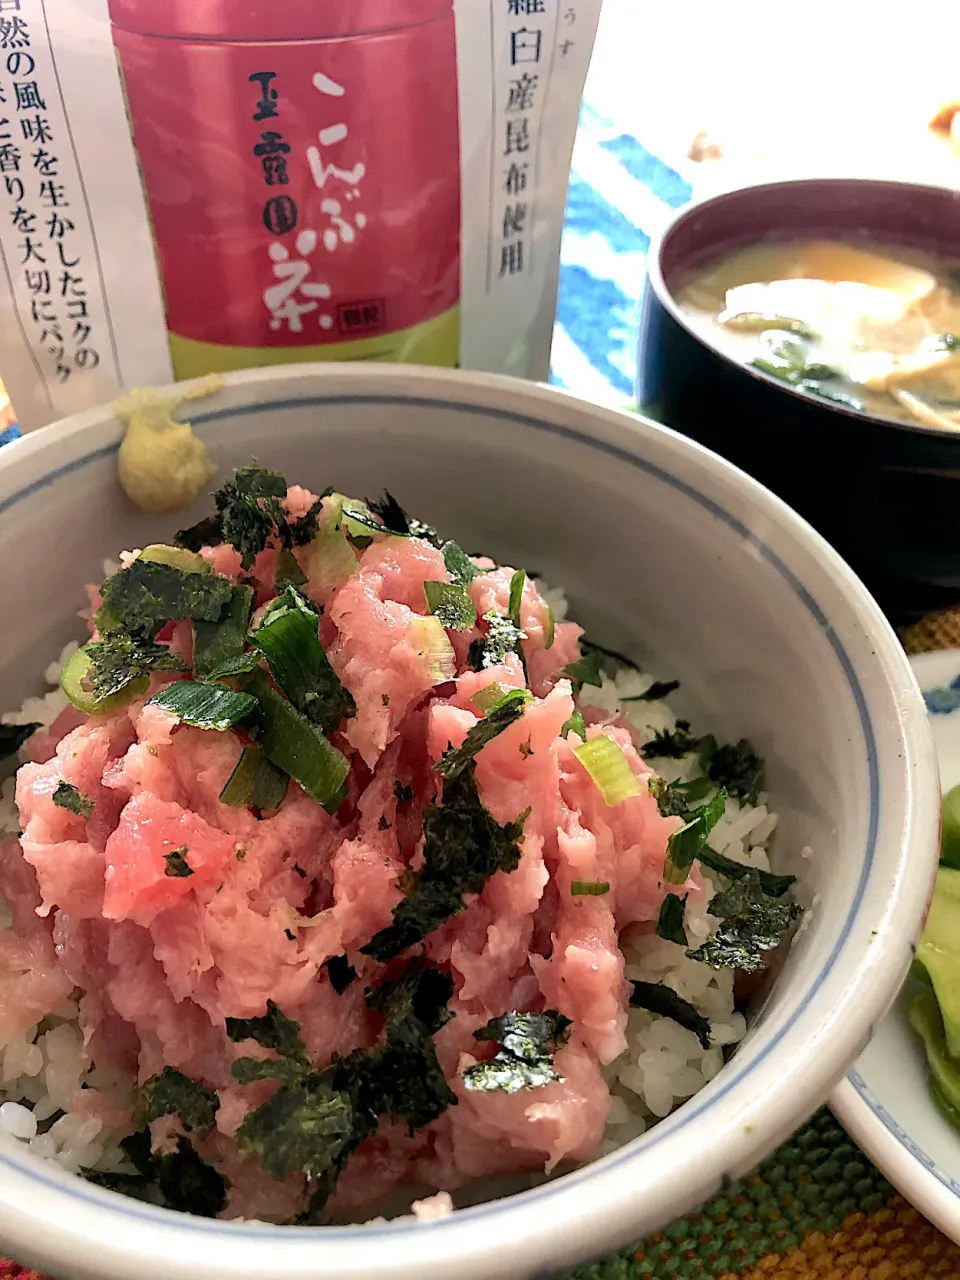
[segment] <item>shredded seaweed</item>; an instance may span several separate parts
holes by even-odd
[[[643,694],[626,697],[619,699],[624,703],[661,701],[667,697],[673,692],[680,687],[680,682],[676,680],[662,682],[654,681]]]
[[[194,621],[193,675],[197,681],[210,681],[252,670],[260,660],[259,652],[246,650],[246,637],[255,597],[253,589],[248,586],[236,586],[216,622]]]
[[[763,954],[777,948],[787,932],[803,913],[798,903],[765,893],[757,871],[751,871],[710,900],[709,913],[721,921],[719,929],[701,946],[687,955],[714,968],[729,968],[746,972],[760,972],[764,966]]]
[[[229,1037],[235,1044],[251,1038],[264,1048],[276,1050],[279,1055],[306,1064],[310,1063],[306,1048],[301,1036],[299,1024],[282,1013],[273,1001],[267,1000],[265,1014],[246,1019],[226,1018],[226,1030]]]
[[[476,609],[470,597],[461,585],[432,581],[426,581],[424,585],[425,598],[430,613],[437,617],[445,629],[460,631],[468,630],[475,625],[477,617]]]
[[[445,565],[453,583],[464,588],[470,585],[479,572],[465,552],[456,542],[446,541],[441,548]]]
[[[146,1188],[155,1187],[166,1207],[185,1213],[208,1218],[216,1218],[226,1206],[229,1181],[198,1155],[190,1141],[182,1135],[177,1135],[177,1151],[156,1155],[152,1154],[150,1130],[145,1128],[121,1140],[120,1146],[138,1173],[134,1176],[116,1175],[100,1178],[101,1184],[146,1197]]]
[[[0,728],[0,760],[4,759],[16,754],[35,732],[43,726],[38,721],[20,725],[1,723]]]
[[[665,730],[656,732],[654,737],[641,747],[641,754],[645,759],[668,758],[680,759],[698,749],[701,739],[690,733],[690,723],[684,720],[677,720],[674,731]]]
[[[445,780],[458,776],[486,745],[523,716],[526,704],[522,698],[508,698],[470,729],[460,747],[449,749],[435,768]]]
[[[194,871],[187,862],[188,846],[182,846],[165,855],[165,876],[173,878],[185,878],[193,875]]]
[[[757,804],[759,793],[763,789],[764,773],[764,764],[748,740],[740,739],[737,743],[718,746],[711,752],[706,763],[707,775],[713,783],[744,803],[752,806]]]
[[[511,1093],[547,1085],[564,1079],[554,1070],[553,1055],[569,1038],[572,1022],[554,1009],[537,1014],[521,1013],[512,1011],[493,1019],[473,1034],[476,1040],[497,1043],[500,1047],[493,1058],[475,1063],[462,1072],[465,1087],[474,1092],[501,1091]]]
[[[155,673],[180,673],[188,669],[182,658],[167,646],[150,640],[138,640],[125,635],[114,635],[100,641],[89,643],[84,650],[90,661],[90,668],[86,677],[98,701],[113,696],[139,681],[144,680]]]
[[[366,504],[380,519],[386,531],[399,536],[409,536],[411,532],[410,522],[406,513],[392,494],[385,490],[380,498],[372,500],[366,500]]]
[[[73,785],[61,779],[52,795],[52,801],[54,805],[69,811],[85,819],[89,819],[93,814],[95,806],[93,801],[85,796]]]
[[[500,827],[483,805],[477,789],[474,761],[470,761],[464,768],[443,782],[442,805],[430,804],[424,808],[423,867],[413,880],[411,890],[393,910],[393,923],[377,933],[360,951],[384,962],[418,942],[463,908],[464,895],[481,892],[488,879],[498,871],[512,872],[519,864],[525,812],[515,821]]]
[[[488,629],[485,637],[472,642],[470,650],[470,660],[475,670],[484,669],[502,664],[510,652],[520,655],[524,634],[509,617],[490,611],[484,617]],[[475,663],[479,656],[479,667]]]
[[[754,871],[763,892],[772,897],[782,897],[796,882],[796,877],[792,875],[782,875],[755,869],[726,857],[705,845],[696,856],[701,864],[731,880],[743,879]]]
[[[669,1018],[696,1035],[703,1049],[710,1049],[710,1021],[701,1014],[697,1008],[663,983],[652,983],[633,981],[630,999],[631,1006],[645,1010],[656,1015]]]
[[[218,514],[205,517],[194,526],[177,532],[174,539],[175,545],[198,554],[204,547],[209,547],[221,545],[223,541],[223,527],[221,518]]]
[[[137,641],[152,641],[166,623],[188,619],[217,622],[233,593],[233,584],[227,579],[211,573],[191,572],[157,561],[137,558],[129,565],[106,579],[101,587],[101,605],[94,618],[102,639],[125,635]]]
[[[345,954],[331,957],[321,966],[327,970],[331,986],[338,995],[342,995],[358,975]]]
[[[267,1014],[259,1018],[226,1021],[228,1032],[235,1041],[251,1038],[279,1055],[269,1060],[242,1058],[233,1064],[233,1074],[241,1084],[269,1078],[282,1082],[270,1099],[246,1115],[236,1135],[239,1148],[254,1154],[267,1173],[281,1181],[297,1171],[306,1176],[312,1199],[302,1222],[318,1222],[349,1156],[363,1140],[375,1134],[381,1115],[407,1124],[411,1133],[435,1119],[457,1101],[446,1082],[436,1056],[433,1037],[452,1015],[447,1007],[454,990],[453,978],[416,958],[382,985],[366,992],[366,1005],[383,1019],[383,1033],[378,1046],[356,1051],[319,1071],[311,1065],[297,1024],[268,1002]]]
[[[191,1079],[175,1068],[166,1065],[162,1071],[152,1077],[141,1086],[139,1092],[139,1102],[146,1124],[171,1113],[179,1115],[183,1127],[189,1132],[194,1131],[201,1137],[207,1136],[213,1129],[220,1101],[216,1092]]]
[[[252,569],[257,556],[277,537],[282,538],[288,527],[281,500],[286,497],[288,486],[282,474],[262,468],[255,464],[238,470],[214,495],[220,523],[222,540],[230,544],[240,555],[243,569]]]

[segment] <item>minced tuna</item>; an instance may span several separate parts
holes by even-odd
[[[0,938],[1,1132],[110,1186],[196,1213],[291,1222],[373,1212],[404,1183],[449,1192],[494,1175],[562,1171],[637,1133],[715,1074],[744,1021],[733,1007],[733,972],[756,972],[797,915],[786,878],[770,875],[763,848],[776,820],[763,808],[762,765],[749,746],[695,738],[630,664],[587,645],[559,602],[523,571],[474,558],[406,515],[389,495],[373,505],[290,486],[278,474],[248,467],[217,492],[217,514],[167,546],[129,553],[91,596],[89,643],[66,658],[61,682],[71,702],[26,742],[15,786],[20,836],[0,841],[0,873],[7,909]]]

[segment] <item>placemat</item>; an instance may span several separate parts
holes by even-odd
[[[960,1251],[892,1189],[863,1153],[856,1148],[828,1111],[823,1110],[751,1174],[735,1183],[699,1211],[626,1250],[593,1265],[567,1272],[563,1280],[776,1280],[927,1280],[960,1276]]]

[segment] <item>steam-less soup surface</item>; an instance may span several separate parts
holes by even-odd
[[[798,389],[872,415],[944,429],[960,430],[960,264],[891,245],[810,240],[769,240],[727,254],[690,274],[676,293],[678,305],[696,331],[722,352]]]

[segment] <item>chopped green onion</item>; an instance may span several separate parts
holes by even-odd
[[[577,709],[573,714],[561,728],[561,736],[565,738],[572,732],[577,734],[582,740],[586,740],[586,728],[584,719],[581,712]]]
[[[357,559],[340,525],[340,508],[336,504],[336,499],[330,499],[334,504],[332,508],[325,511],[318,523],[317,534],[303,551],[304,569],[310,581],[323,590],[338,588],[357,569]]]
[[[247,586],[236,586],[218,622],[194,621],[194,637],[193,674],[198,681],[209,681],[252,670],[260,660],[258,653],[245,652],[246,635],[254,600],[254,590]]]
[[[256,698],[246,693],[242,693],[213,684],[202,684],[184,680],[171,684],[154,696],[148,704],[158,706],[178,718],[181,722],[198,728],[223,732],[249,717],[256,708]]]
[[[393,532],[389,530],[376,517],[366,504],[358,500],[342,499],[340,507],[340,523],[347,537],[362,542],[367,540],[370,532],[382,535]]]
[[[285,797],[290,777],[271,763],[257,746],[251,746],[244,749],[234,770],[220,794],[221,803],[238,808],[249,807],[268,812],[277,810]]]
[[[94,715],[108,714],[126,705],[133,699],[143,694],[149,688],[149,677],[143,677],[128,683],[120,692],[100,698],[92,687],[91,679],[94,663],[88,647],[84,646],[77,650],[64,664],[61,670],[60,681],[62,689],[74,707],[87,714]]]
[[[498,708],[506,703],[515,701],[524,702],[533,701],[533,696],[527,689],[512,688],[506,689],[496,681],[477,691],[472,700],[483,715],[488,716]]]
[[[544,629],[544,646],[545,650],[550,650],[553,646],[555,638],[556,622],[554,612],[551,606],[547,603],[546,608],[546,621]]]
[[[661,905],[655,934],[661,938],[685,946],[689,945],[684,926],[685,905],[687,900],[686,896],[681,897],[668,891]]]
[[[500,703],[506,694],[505,688],[497,682],[493,682],[478,691],[472,696],[472,701],[482,714],[486,715]]]
[[[470,597],[462,586],[432,580],[424,582],[424,593],[430,613],[438,618],[445,629],[463,631],[475,626],[477,619],[476,609]]]
[[[630,797],[638,795],[644,791],[644,787],[633,772],[622,748],[605,734],[601,734],[573,748],[574,754],[587,771],[600,791],[607,805],[613,807]]]
[[[161,544],[153,544],[140,552],[137,559],[169,566],[187,573],[211,574],[213,568],[202,556],[184,548]]]
[[[449,541],[443,544],[442,552],[445,565],[453,583],[462,587],[468,586],[478,574],[478,571],[461,547],[455,542]]]
[[[575,880],[571,882],[571,896],[602,896],[608,893],[610,888],[609,882],[603,881],[589,881]]]
[[[524,633],[522,629],[521,618],[521,610],[523,590],[526,580],[525,570],[517,569],[511,578],[508,611],[507,617],[517,631],[516,652],[521,662],[525,677],[528,679],[527,663],[523,643]]]
[[[22,725],[0,724],[0,759],[4,759],[16,753],[36,731],[42,727],[39,721]]]
[[[350,770],[349,760],[330,743],[317,726],[281,696],[271,685],[262,672],[254,672],[244,680],[244,688],[254,695],[260,705],[261,721],[255,742],[270,762],[295,780],[305,792],[330,812],[334,812],[342,802],[344,785]]]
[[[516,627],[522,630],[521,617],[521,608],[523,591],[526,581],[526,572],[522,569],[517,569],[511,578],[508,611],[507,615]]]
[[[274,679],[296,708],[318,725],[323,732],[331,732],[338,727],[343,718],[355,714],[355,702],[334,671],[320,642],[317,616],[295,588],[287,588],[283,595],[277,598],[257,629],[249,634],[250,642],[265,655]]]
[[[409,627],[410,639],[424,661],[429,675],[436,682],[452,679],[456,673],[456,662],[454,650],[440,620],[433,615],[414,618]]]
[[[686,822],[668,839],[668,850],[663,876],[665,883],[681,884],[686,880],[687,872],[704,847],[710,834],[725,812],[726,793],[721,789],[710,801],[689,812]]]
[[[598,687],[602,686],[601,656],[599,652],[592,651],[578,660],[566,665],[563,669],[563,673],[569,677],[573,683],[575,693],[583,686],[587,684]]]
[[[684,783],[673,784],[678,791],[682,792],[688,801],[695,802],[704,799],[714,788],[715,784],[707,777],[699,777]]]
[[[288,548],[282,548],[278,555],[275,576],[275,588],[278,593],[282,592],[287,586],[300,587],[306,584],[308,580],[292,550]]]

